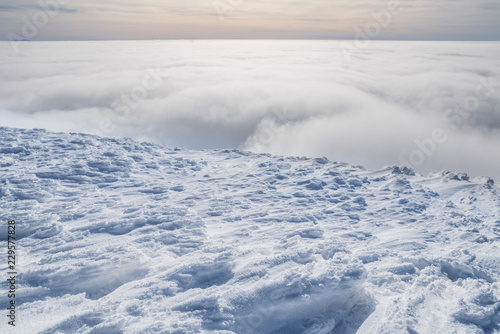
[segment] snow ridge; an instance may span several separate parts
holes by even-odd
[[[488,178],[471,179],[460,173],[444,172],[424,177],[407,168],[395,166],[373,171],[324,159],[282,157],[231,150],[197,151],[174,149],[126,139],[112,139],[80,134],[65,134],[34,130],[0,128],[0,220],[16,219],[19,250],[18,331],[24,333],[430,333],[500,333],[499,253],[500,227],[500,199],[497,186]],[[0,229],[0,248],[6,249],[6,229]],[[1,333],[11,330],[4,321],[0,323]],[[3,293],[0,298],[3,306],[7,300]]]

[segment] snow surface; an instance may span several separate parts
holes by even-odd
[[[393,167],[372,171],[322,158],[316,159],[252,154],[236,150],[197,151],[174,149],[128,139],[106,139],[90,135],[53,133],[42,130],[0,129],[0,220],[17,219],[18,271],[18,324],[13,331],[2,316],[0,332],[5,333],[418,333],[500,333],[500,252],[500,199],[497,186],[488,178],[469,179],[465,174],[444,172],[424,177],[407,168]],[[6,228],[0,230],[0,249],[6,250]],[[1,306],[8,301],[5,293],[0,294]],[[2,276],[6,275],[6,263],[1,263]],[[5,291],[6,281],[2,278],[1,289]]]

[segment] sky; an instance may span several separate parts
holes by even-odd
[[[151,39],[350,39],[361,38],[399,40],[500,40],[500,2],[495,0],[286,0],[145,0],[140,2],[129,0],[97,1],[52,0],[3,0],[0,4],[0,40],[78,40]]]
[[[90,133],[102,136],[125,137],[155,142],[169,146],[196,149],[217,149],[234,148],[290,156],[323,157],[375,169],[390,165],[405,165],[423,173],[448,170],[468,173],[472,176],[487,175],[500,182],[500,60],[500,42],[471,42],[373,41],[368,45],[357,45],[351,41],[247,41],[178,40],[174,41],[133,41],[37,42],[18,43],[18,54],[10,53],[0,65],[0,125],[22,128],[45,128],[53,131]],[[10,48],[11,42],[0,42],[0,48]]]

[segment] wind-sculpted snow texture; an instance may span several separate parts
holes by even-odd
[[[124,139],[105,139],[89,135],[52,133],[41,130],[0,129],[0,220],[16,219],[19,260],[18,321],[16,333],[404,333],[500,333],[500,273],[500,199],[497,186],[487,178],[469,180],[465,174],[445,172],[424,177],[404,168],[394,167],[373,171],[325,159],[289,158],[235,151],[194,151],[175,149]],[[0,248],[6,249],[6,228],[0,230]],[[7,334],[10,329],[4,318],[0,324],[0,331]],[[3,306],[7,297],[2,292],[0,299]]]

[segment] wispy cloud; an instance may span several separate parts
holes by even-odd
[[[76,13],[77,11],[76,9],[72,9],[59,7],[55,8],[56,7],[41,7],[40,5],[28,4],[13,4],[11,5],[7,4],[3,4],[5,5],[0,5],[0,12],[22,12],[24,13],[36,10],[54,11],[58,11],[66,13]]]
[[[377,0],[351,1],[347,0],[329,1],[323,0],[301,1],[278,0],[274,1],[238,1],[220,0],[224,8],[230,8],[224,15],[224,20],[219,19],[220,14],[214,7],[214,1],[190,0],[181,2],[172,0],[150,0],[139,2],[126,0],[106,1],[90,0],[82,2],[71,2],[59,11],[72,14],[71,20],[63,18],[54,19],[58,29],[48,29],[37,39],[136,39],[209,38],[302,38],[307,39],[320,38],[352,38],[356,28],[362,27],[372,20],[372,14],[385,9],[393,0]],[[490,0],[461,0],[447,1],[414,0],[399,2],[404,11],[377,39],[464,40],[500,40],[500,6]],[[0,37],[20,30],[23,23],[21,18],[40,7],[39,2],[32,0],[7,1],[0,5],[0,20],[4,22],[0,27]]]

